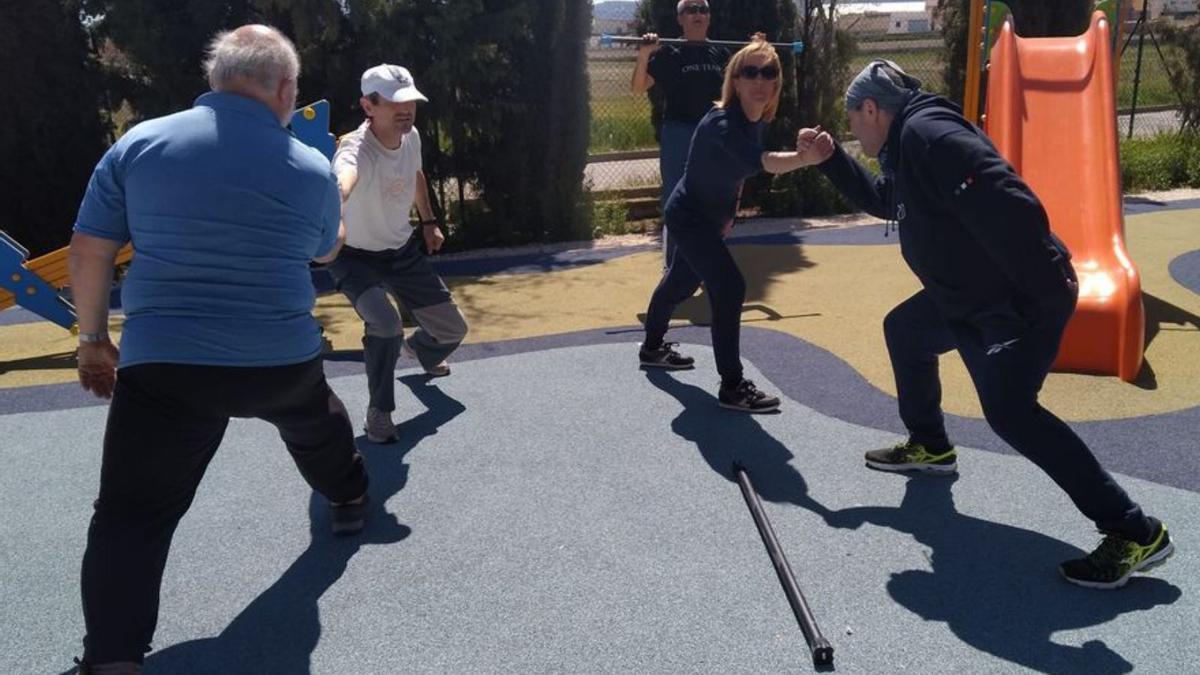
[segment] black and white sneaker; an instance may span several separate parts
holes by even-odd
[[[656,349],[648,349],[643,346],[639,351],[639,356],[641,367],[648,368],[657,368],[673,370],[690,369],[694,367],[694,359],[682,355],[675,349],[679,343],[675,342],[665,342]]]
[[[778,409],[780,405],[780,399],[760,391],[751,380],[744,379],[734,387],[720,387],[718,395],[720,407],[747,412],[756,413],[772,412]]]

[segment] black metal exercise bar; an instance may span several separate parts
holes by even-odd
[[[720,40],[707,40],[702,43],[695,43],[679,38],[660,38],[656,41],[661,44],[708,44],[724,46],[741,47],[750,44],[750,40],[742,41]],[[647,43],[639,36],[617,36],[606,34],[601,34],[600,41],[601,46],[610,46],[614,44],[627,44],[638,45]],[[796,42],[769,42],[772,46],[789,50],[797,54],[803,52],[804,44],[801,40]]]
[[[771,525],[764,512],[759,498],[744,467],[739,463],[734,463],[733,468],[734,474],[762,539],[777,575],[811,652],[815,667],[832,666],[834,649],[820,631],[812,612],[796,581]]]

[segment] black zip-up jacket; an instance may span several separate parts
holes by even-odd
[[[1074,300],[1075,286],[1067,249],[1049,230],[1048,218],[1040,201],[980,130],[966,120],[954,104],[938,96],[918,92],[894,119],[880,158],[882,178],[872,173],[838,147],[820,169],[843,193],[871,215],[897,222],[902,255],[946,318],[974,326],[988,344],[1019,336],[1049,308],[1059,309]]]

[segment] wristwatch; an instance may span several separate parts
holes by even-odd
[[[105,330],[100,332],[81,332],[78,336],[80,343],[95,343],[104,342],[110,340],[109,335]]]

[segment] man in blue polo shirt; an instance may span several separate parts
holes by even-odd
[[[327,159],[293,138],[284,127],[295,104],[299,61],[293,44],[277,30],[263,26],[245,26],[214,38],[206,65],[213,92],[202,95],[192,109],[142,123],[123,136],[97,165],[79,212],[70,252],[71,278],[80,327],[79,376],[82,387],[112,401],[104,442],[100,487],[83,560],[82,591],[86,631],[83,673],[137,673],[153,637],[162,575],[174,529],[188,508],[231,417],[256,417],[274,424],[308,484],[331,501],[336,534],[362,530],[367,480],[345,409],[324,379],[319,328],[311,314],[315,297],[308,270],[309,260],[331,260],[341,244],[339,193]],[[126,316],[119,353],[107,335],[107,303],[116,250],[131,240],[135,254],[121,293]]]

